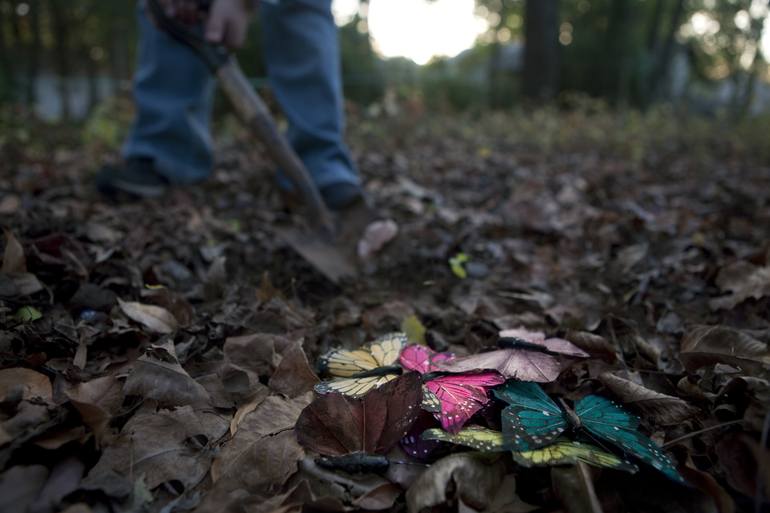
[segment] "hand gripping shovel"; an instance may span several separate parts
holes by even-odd
[[[236,58],[225,46],[208,43],[202,36],[176,20],[169,17],[158,0],[147,0],[147,5],[157,26],[175,39],[191,48],[218,78],[222,90],[240,119],[262,143],[267,154],[283,170],[302,200],[309,230],[303,230],[287,227],[276,227],[276,233],[305,259],[335,283],[344,278],[357,276],[357,265],[355,247],[358,237],[372,218],[370,210],[363,202],[345,211],[345,223],[336,222],[330,211],[326,207],[305,166],[279,131],[267,107],[245,77]]]

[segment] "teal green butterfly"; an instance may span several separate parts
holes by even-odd
[[[545,447],[528,451],[512,452],[513,459],[519,464],[526,467],[574,464],[581,461],[594,466],[634,472],[638,470],[636,466],[614,455],[601,450],[593,445],[566,440],[559,440],[554,443]],[[422,435],[422,439],[443,441],[487,452],[501,452],[509,450],[503,433],[479,426],[468,426],[457,433],[452,434],[437,428],[425,431]]]
[[[510,381],[494,391],[496,397],[509,404],[502,412],[503,435],[507,443],[516,451],[531,451],[551,444],[570,427],[581,428],[598,438],[612,443],[624,451],[652,466],[674,481],[680,482],[684,481],[667,455],[650,439],[638,431],[639,419],[602,396],[590,395],[576,402],[574,411],[565,411],[559,406],[535,383]]]

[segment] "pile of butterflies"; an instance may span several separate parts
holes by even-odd
[[[367,470],[365,462],[387,466],[385,456],[397,443],[409,455],[421,461],[429,460],[433,452],[448,443],[486,452],[510,452],[517,464],[528,467],[580,463],[632,472],[638,471],[635,461],[652,466],[674,482],[684,481],[670,459],[657,444],[638,430],[639,419],[607,398],[597,395],[588,395],[570,406],[560,397],[556,403],[538,384],[553,381],[570,359],[588,357],[586,353],[568,341],[521,329],[500,332],[499,349],[463,357],[435,351],[424,345],[410,344],[403,333],[388,334],[356,350],[333,350],[322,358],[321,369],[331,378],[316,385],[317,397],[301,414],[296,427],[298,442],[323,456],[319,461],[346,470],[345,462],[359,470]]]

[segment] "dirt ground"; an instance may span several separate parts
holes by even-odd
[[[50,150],[31,155],[5,146],[0,183],[0,213],[5,234],[0,293],[0,511],[52,512],[163,511],[287,511],[412,510],[512,512],[535,511],[597,511],[590,489],[605,512],[768,512],[770,403],[770,171],[752,147],[724,138],[724,129],[710,124],[696,138],[688,124],[666,119],[666,130],[619,115],[597,117],[549,113],[426,118],[415,112],[391,119],[354,116],[350,124],[351,147],[381,214],[398,222],[399,235],[366,264],[362,278],[339,286],[329,283],[271,232],[272,223],[290,216],[269,180],[269,166],[243,133],[222,138],[215,174],[204,184],[181,188],[161,200],[117,205],[95,195],[90,177],[101,156],[52,140]],[[293,428],[300,411],[312,400],[319,356],[333,347],[354,347],[390,331],[406,329],[411,339],[462,355],[494,347],[499,330],[519,326],[568,339],[592,355],[569,366],[545,390],[573,401],[593,391],[611,397],[642,418],[642,429],[669,452],[689,486],[673,484],[648,467],[633,475],[604,469],[580,474],[581,467],[523,468],[501,453],[482,460],[461,451],[425,462],[413,462],[397,448],[384,476],[321,469],[297,442]],[[462,253],[468,261],[454,268],[448,262]]]

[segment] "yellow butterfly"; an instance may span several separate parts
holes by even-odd
[[[316,393],[323,394],[334,392],[338,392],[351,397],[361,397],[370,391],[381,386],[397,377],[402,373],[402,369],[397,363],[401,351],[407,343],[406,334],[395,332],[380,337],[368,344],[356,350],[334,349],[321,358],[321,369],[334,378],[320,383],[315,386]]]
[[[512,452],[513,460],[524,467],[574,464],[581,461],[594,466],[611,468],[635,473],[639,468],[629,462],[589,444],[566,440],[557,440],[555,443],[532,451]],[[437,428],[427,430],[422,434],[422,438],[428,440],[439,440],[469,447],[486,452],[499,452],[506,451],[508,446],[502,432],[496,431],[479,426],[469,426],[454,435]]]

